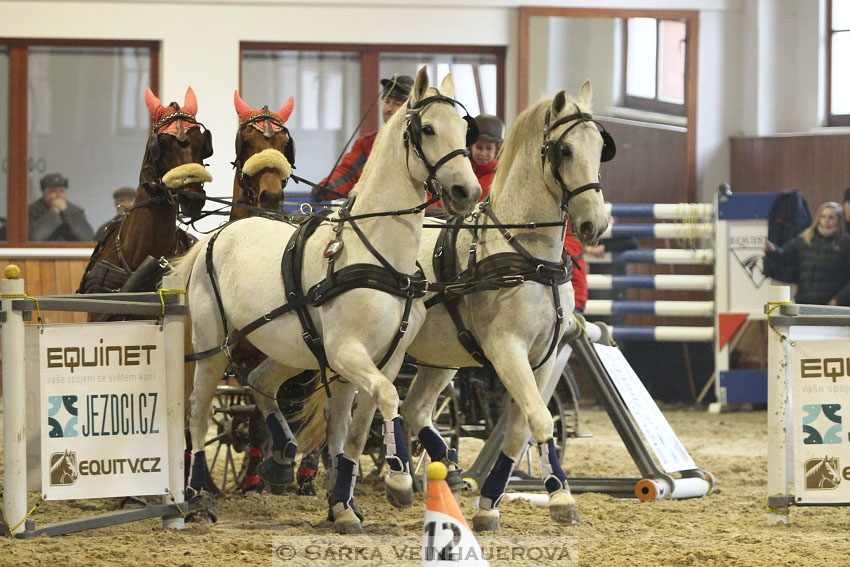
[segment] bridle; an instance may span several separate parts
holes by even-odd
[[[442,186],[436,177],[439,169],[448,162],[458,156],[468,157],[470,153],[468,149],[478,138],[478,126],[474,119],[469,114],[465,106],[455,99],[442,95],[434,95],[418,101],[413,107],[408,109],[405,114],[405,129],[403,135],[404,146],[407,153],[406,160],[408,171],[410,171],[409,161],[411,148],[416,157],[421,161],[427,172],[428,176],[424,182],[427,189],[438,199],[442,199]],[[422,139],[422,116],[429,105],[439,103],[461,106],[465,113],[463,118],[467,124],[466,146],[451,151],[440,158],[435,164],[431,164],[424,152],[421,145]]]
[[[560,166],[565,156],[569,155],[564,146],[564,141],[568,134],[578,126],[584,123],[591,123],[596,125],[603,140],[601,162],[609,161],[615,156],[616,148],[613,138],[600,122],[596,121],[590,113],[577,112],[561,118],[550,125],[552,111],[550,107],[546,114],[543,133],[543,142],[540,150],[541,158],[541,164],[545,173],[547,159],[548,160],[553,178],[562,191],[562,210],[567,211],[569,200],[586,191],[595,190],[601,193],[601,184],[597,182],[592,182],[581,186],[571,191],[563,179],[560,172]],[[564,130],[557,138],[548,139],[549,133],[558,127],[573,121],[575,122]]]
[[[238,203],[250,204],[254,205],[258,204],[258,196],[251,185],[251,176],[242,171],[245,163],[240,157],[241,148],[239,143],[241,139],[241,133],[242,128],[264,120],[263,136],[268,139],[281,132],[287,136],[287,144],[282,153],[294,167],[294,148],[290,134],[283,121],[271,112],[266,104],[262,110],[240,123],[237,130],[236,153],[236,158],[231,164],[236,170],[237,181],[243,192],[243,197],[239,199]],[[283,188],[289,179],[282,179]],[[272,128],[272,124],[280,129],[278,131]]]

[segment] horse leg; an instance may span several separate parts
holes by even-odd
[[[221,355],[217,355],[197,362],[195,371],[194,386],[190,399],[190,428],[192,443],[192,461],[189,479],[189,485],[186,490],[188,500],[192,503],[201,504],[209,521],[213,522],[217,521],[217,514],[205,489],[208,474],[205,451],[205,443],[209,425],[212,402],[215,395],[217,386],[227,365],[227,358]]]
[[[453,492],[460,491],[463,487],[462,472],[459,466],[457,451],[448,446],[433,424],[433,412],[440,394],[451,381],[457,371],[453,369],[444,369],[425,367],[420,367],[403,403],[400,408],[400,413],[412,431],[417,432],[417,436],[432,462],[442,462],[447,466],[448,474],[446,480]]]
[[[271,457],[261,462],[257,468],[257,473],[273,492],[282,491],[295,480],[294,464],[297,451],[295,437],[290,428],[277,403],[276,397],[280,384],[290,377],[296,374],[298,370],[282,365],[268,357],[249,374],[248,383],[255,391],[255,403],[262,414],[271,437]]]
[[[329,508],[328,519],[334,523],[334,528],[337,533],[350,534],[363,533],[362,523],[363,516],[354,502],[354,489],[359,469],[359,454],[350,459],[345,453],[345,443],[351,421],[351,407],[357,390],[349,383],[333,383],[332,388],[332,396],[326,401],[325,412],[327,421],[328,449],[331,460],[331,466],[326,481]]]

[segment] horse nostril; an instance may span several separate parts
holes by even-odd
[[[596,236],[594,227],[593,223],[589,221],[584,221],[580,226],[580,232],[583,237],[588,241],[592,239]]]
[[[462,185],[453,185],[450,189],[450,193],[453,199],[460,201],[466,200],[470,198],[470,192],[466,186]]]
[[[273,194],[268,192],[264,192],[260,194],[259,202],[260,200],[260,206],[264,208],[277,208],[280,204],[282,194]]]

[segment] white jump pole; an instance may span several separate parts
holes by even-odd
[[[166,418],[168,439],[169,477],[169,491],[178,505],[184,503],[184,429],[185,425],[184,414],[185,377],[184,369],[185,315],[166,315],[163,322],[164,328],[167,410]],[[182,516],[163,519],[163,528],[180,529],[184,528],[184,520]],[[175,276],[163,276],[162,289],[174,289],[182,283]],[[185,294],[180,294],[178,304],[186,305]],[[172,503],[170,495],[165,495],[162,500],[166,504]]]
[[[6,319],[2,326],[2,375],[4,415],[3,422],[4,460],[4,484],[3,505],[10,530],[20,522],[13,535],[23,532],[25,528],[23,520],[27,513],[26,472],[26,405],[25,382],[25,346],[23,312],[12,310],[12,298],[4,298],[1,303]],[[0,283],[0,291],[3,295],[24,294],[24,280],[20,279],[20,268],[11,264],[4,269],[5,278]]]
[[[794,448],[788,446],[788,387],[789,383],[788,366],[790,355],[790,348],[779,333],[788,334],[788,327],[777,327],[768,331],[768,425],[767,429],[768,457],[767,498],[776,497],[782,498],[788,496],[787,469],[786,454]],[[789,524],[789,509],[785,506],[768,507],[767,518],[768,525]],[[790,286],[770,286],[768,302],[790,302]]]

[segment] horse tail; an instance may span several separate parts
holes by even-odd
[[[172,269],[169,275],[178,277],[182,288],[186,288],[196,259],[203,249],[205,250],[209,241],[214,235],[218,233],[218,229],[208,234],[194,245],[184,254],[169,261]]]
[[[317,389],[303,404],[292,419],[300,421],[301,425],[296,433],[297,444],[305,450],[320,446],[326,441],[326,430],[327,422],[324,409],[328,398],[326,387]]]

